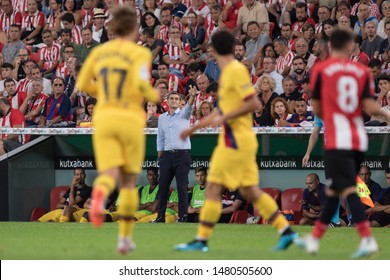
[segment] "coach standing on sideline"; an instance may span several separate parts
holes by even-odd
[[[170,184],[175,176],[179,198],[179,218],[178,222],[187,222],[188,198],[188,177],[191,161],[190,149],[191,145],[189,138],[184,143],[179,137],[181,132],[189,127],[189,122],[193,109],[193,104],[195,96],[197,92],[195,87],[191,87],[189,91],[189,100],[185,107],[181,110],[179,107],[181,96],[176,92],[169,93],[168,98],[169,111],[163,114],[159,118],[158,126],[157,143],[158,159],[160,164],[159,191],[158,216],[153,222],[165,223],[165,214]]]

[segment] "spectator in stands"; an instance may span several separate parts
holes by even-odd
[[[315,34],[315,27],[313,24],[309,24],[307,23],[303,25],[302,30],[303,37],[306,41],[308,44],[309,52],[311,52],[315,42],[316,41],[314,36]],[[296,49],[296,41],[295,43],[295,51]]]
[[[314,225],[314,223],[320,216],[324,206],[326,202],[326,196],[325,192],[326,186],[320,182],[319,176],[315,173],[311,173],[306,176],[306,183],[307,188],[304,189],[303,197],[302,202],[302,206],[303,216],[299,222],[300,225]]]
[[[212,104],[214,108],[217,108],[218,106],[217,100],[218,84],[217,82],[213,82],[206,88],[206,92],[211,96],[212,96],[213,100]]]
[[[239,40],[242,41],[244,40],[246,36],[248,23],[252,21],[258,22],[260,24],[260,28],[263,32],[267,34],[269,30],[269,19],[267,10],[264,4],[254,0],[244,0],[245,5],[241,7],[238,12],[237,29],[237,35]]]
[[[343,0],[339,2],[332,13],[332,20],[339,20],[342,16],[346,16],[349,20],[350,24],[350,27],[354,27],[357,20],[358,20],[356,16],[355,15],[351,15],[351,7],[348,1],[344,0]]]
[[[287,76],[290,72],[291,70],[292,60],[295,56],[293,52],[289,49],[288,44],[288,43],[285,39],[281,38],[278,38],[274,40],[274,42],[275,50],[278,55],[278,57],[276,60],[276,71],[283,76]]]
[[[367,211],[368,214],[371,214],[369,220],[370,218],[371,227],[390,227],[390,170],[389,168],[385,170],[385,178],[387,182],[388,187],[382,190],[381,198],[380,198],[378,202],[376,202],[373,208],[369,208]]]
[[[230,0],[228,1],[227,1],[224,7],[221,15],[224,22],[227,28],[232,31],[235,31],[237,27],[238,15],[238,13],[243,4],[241,0]]]
[[[64,92],[64,80],[56,76],[52,81],[53,94],[46,100],[42,113],[42,115],[38,127],[49,127],[53,125],[61,125],[61,122],[65,122],[70,120],[71,116],[71,102],[68,96]]]
[[[163,113],[160,104],[158,104],[148,101],[149,102],[145,103],[146,120],[147,120],[146,126],[150,128],[157,128],[158,126],[158,120],[159,116]]]
[[[18,10],[14,9],[13,4],[14,1],[8,0],[2,0],[1,3],[1,8],[2,12],[0,18],[0,30],[5,32],[5,33],[9,32],[11,26],[14,25],[21,27],[22,23],[22,13]],[[11,62],[7,61],[9,62],[7,63],[13,63]]]
[[[323,27],[321,39],[322,39],[328,42],[332,33],[334,30],[336,25],[334,21],[330,19],[327,20],[323,22]]]
[[[11,78],[7,78],[4,82],[4,87],[8,95],[8,100],[10,103],[12,108],[17,109],[19,109],[25,100],[27,95],[27,93],[22,91],[17,91],[17,89],[15,81]]]
[[[20,110],[24,115],[27,127],[37,127],[40,119],[41,112],[44,106],[45,102],[48,97],[47,95],[43,93],[43,85],[41,79],[36,79],[31,82],[31,89],[28,91],[27,96],[20,108]]]
[[[255,74],[259,77],[264,73],[264,68],[263,70],[264,64],[263,66],[263,61],[265,57],[270,57],[276,59],[276,53],[274,49],[274,47],[272,43],[268,43],[270,44],[267,44],[262,48],[261,55],[259,58],[257,63],[256,64]],[[275,61],[275,65],[276,67],[276,63]]]
[[[267,43],[271,43],[272,42],[269,36],[261,32],[260,26],[258,22],[252,21],[250,22],[249,22],[247,27],[248,29],[248,34],[250,38],[245,44],[246,48],[246,53],[247,59],[253,61],[251,62],[255,64],[259,61],[258,60],[262,53],[261,54],[262,49]]]
[[[73,15],[75,19],[75,24],[79,26],[81,26],[82,21],[82,17],[79,9],[76,9],[75,0],[64,0],[62,8],[63,12],[62,14],[68,13]]]
[[[383,17],[381,21],[379,22],[377,30],[377,35],[384,39],[388,37],[387,36],[385,30],[385,23],[389,21],[390,21],[390,2],[388,1],[383,1],[381,6],[382,8]]]
[[[338,25],[339,29],[343,29],[352,31],[353,29],[351,27],[351,21],[349,17],[345,16],[341,16],[338,20]]]
[[[169,106],[167,101],[168,93],[169,93],[168,89],[169,87],[168,80],[164,79],[158,79],[155,84],[154,87],[158,92],[160,96],[160,98],[161,106],[164,112],[168,111],[169,110]]]
[[[68,66],[68,62],[70,58],[75,56],[75,48],[72,46],[74,45],[68,44],[70,45],[63,46],[63,50],[62,55],[61,62],[58,66],[56,72],[56,76],[65,79],[65,78],[69,73]]]
[[[186,69],[186,64],[190,58],[189,54],[190,54],[190,45],[185,43],[180,39],[181,35],[180,29],[176,26],[171,26],[169,30],[169,43],[165,45],[163,52],[163,61],[170,65],[170,73],[177,75],[179,78],[183,78],[184,73]]]
[[[264,100],[261,98],[259,98],[261,105],[259,108],[254,111],[253,116],[253,126],[256,127],[274,126],[274,122],[270,115],[270,113],[266,109]]]
[[[81,29],[78,25],[76,25],[75,19],[72,13],[65,13],[61,18],[61,25],[62,25],[64,29],[70,29],[71,31],[71,42],[77,44],[82,44],[82,40]]]
[[[206,44],[210,42],[211,42],[211,37],[213,33],[219,30],[225,29],[226,25],[223,20],[222,13],[222,6],[215,0],[209,0],[208,3],[215,3],[210,8],[210,13],[207,17],[205,23],[206,35],[204,44],[205,43]]]
[[[255,73],[255,72],[254,68],[255,69],[253,64],[250,60],[246,59],[242,61],[242,65],[243,64],[245,65],[247,69],[251,79],[251,83],[254,84],[255,84],[258,78],[254,73]]]
[[[271,104],[275,98],[276,99],[279,95],[275,92],[276,85],[275,80],[268,74],[263,74],[258,80],[255,85],[256,92],[258,93],[260,98],[264,100],[265,104],[266,111],[270,113],[271,111]]]
[[[66,46],[70,45],[74,47],[76,46],[76,43],[73,43],[72,40],[72,30],[70,29],[61,29],[61,36],[59,40],[57,41],[60,41],[62,46],[61,49],[61,56],[63,53],[65,45]],[[81,36],[81,31],[80,34]]]
[[[168,7],[163,7],[161,10],[161,24],[162,24],[159,30],[158,36],[158,40],[159,39],[163,40],[166,43],[168,43],[170,38],[169,34],[169,30],[171,26],[176,26],[181,34],[182,32],[183,27],[182,27],[181,23],[173,19],[172,13],[171,9],[167,8]]]
[[[0,127],[5,128],[21,128],[26,127],[26,123],[23,114],[17,109],[13,109],[7,98],[2,97],[0,100]],[[0,156],[13,150],[19,147],[28,142],[30,136],[19,134],[0,134]]]
[[[92,119],[94,110],[97,102],[97,99],[93,97],[91,97],[86,101],[85,112],[83,119],[79,122],[78,121],[78,125],[81,123],[92,123]]]
[[[305,39],[301,38],[297,39],[295,46],[297,56],[303,57],[303,58],[306,62],[306,70],[309,71],[312,67],[316,58],[317,57],[310,52],[309,51],[309,47],[308,43]]]
[[[104,23],[106,19],[106,17],[103,9],[95,8],[94,11],[93,21],[92,30],[92,36],[93,40],[99,43],[104,43],[108,41],[107,29],[105,28]],[[85,40],[83,36],[83,41],[85,44]]]
[[[377,18],[374,16],[370,16],[370,6],[365,3],[361,3],[358,7],[358,21],[355,23],[354,28],[354,32],[360,36],[365,36],[362,31],[364,30],[362,30],[367,22],[374,21],[377,25],[378,21]],[[373,4],[373,5],[377,7],[376,4]]]
[[[329,57],[329,50],[328,43],[326,40],[322,39],[318,40],[317,40],[313,47],[313,53],[317,58],[314,62],[314,64],[318,62],[322,62],[323,61]]]
[[[390,91],[390,76],[387,74],[383,74],[378,77],[378,86],[380,90],[378,96],[377,101],[380,106],[383,107],[386,105],[390,105],[390,100],[387,100],[386,96]]]
[[[292,63],[293,69],[293,74],[290,76],[295,80],[298,92],[302,93],[302,80],[303,80],[309,77],[309,74],[307,70],[306,72],[306,61],[300,56],[295,56]]]
[[[165,214],[169,188],[174,176],[176,178],[179,199],[179,222],[187,222],[188,200],[188,174],[190,167],[191,160],[190,151],[191,144],[189,139],[184,143],[179,137],[180,132],[185,128],[189,126],[189,120],[192,113],[194,100],[196,91],[191,90],[191,86],[189,99],[184,109],[179,110],[180,94],[171,91],[168,98],[169,111],[160,116],[158,125],[157,144],[157,148],[160,167],[160,177],[159,182],[160,188],[158,210],[158,216],[154,222],[165,222]]]
[[[157,73],[159,79],[164,79],[168,81],[168,92],[175,91],[179,92],[182,95],[184,95],[184,89],[178,77],[175,75],[169,73],[169,66],[164,62],[162,61],[158,64]]]
[[[24,14],[22,21],[22,30],[21,40],[27,45],[36,45],[42,42],[42,38],[41,33],[45,24],[45,16],[42,12],[38,10],[38,4],[37,0],[28,0],[28,12]]]
[[[203,166],[199,166],[195,168],[195,176],[197,183],[192,189],[192,195],[191,200],[188,207],[188,222],[193,222],[197,223],[198,221],[200,210],[202,207],[205,200],[206,178],[207,180],[207,169]]]
[[[284,99],[285,99],[289,106],[289,111],[293,112],[295,107],[295,102],[301,95],[299,92],[294,79],[292,76],[287,76],[283,78],[282,84],[284,92],[284,93],[279,96]]]
[[[275,123],[275,126],[280,127],[286,126],[290,126],[290,124],[286,121],[291,118],[292,115],[290,113],[289,107],[286,100],[280,97],[278,97],[273,100],[271,104],[271,115]]]
[[[380,198],[381,198],[382,188],[379,184],[371,179],[371,174],[372,174],[369,166],[365,165],[361,165],[359,172],[359,176],[367,186],[370,192],[370,197],[374,203],[379,202]]]
[[[202,76],[202,69],[199,63],[190,63],[188,66],[187,71],[187,75],[189,78],[187,81],[185,88],[185,93],[186,97],[188,95],[190,86],[194,86],[197,87],[197,82],[196,84],[197,79],[201,74]]]
[[[45,46],[41,47],[40,50],[40,59],[38,63],[40,69],[42,69],[44,77],[50,79],[55,73],[57,67],[59,63],[61,46],[53,41],[52,32],[49,30],[44,30],[42,33],[42,38],[45,45]]]
[[[369,60],[369,58],[367,54],[359,48],[361,47],[362,41],[361,37],[357,36],[355,36],[355,43],[354,47],[352,51],[351,58],[352,61],[361,63],[362,64],[368,66]]]
[[[383,40],[383,38],[377,35],[377,26],[376,22],[372,21],[371,22],[367,22],[364,27],[364,31],[367,37],[362,43],[360,47],[360,49],[366,53],[370,59],[371,59],[378,55],[380,50],[380,45]]]
[[[172,4],[172,12],[173,16],[176,21],[180,21],[187,9],[187,6],[184,4],[183,4],[182,0],[171,0]]]
[[[22,91],[28,92],[31,88],[31,84],[32,80],[38,79],[42,81],[43,87],[43,93],[47,94],[45,95],[49,95],[52,93],[51,82],[50,80],[43,77],[42,78],[42,73],[36,63],[35,63],[31,66],[30,70],[31,76],[27,83],[27,88],[24,88]],[[19,82],[22,83],[22,81]]]
[[[381,74],[381,70],[382,62],[378,59],[372,59],[369,63],[368,65],[369,69],[372,74],[374,78],[375,86],[375,92],[377,95],[380,91],[378,84],[378,79]],[[390,28],[390,25],[389,26]]]
[[[359,7],[360,8],[362,4],[366,5],[369,12],[369,15],[370,17],[379,18],[381,17],[378,5],[373,1],[371,0],[359,0],[361,1],[356,1],[358,2],[354,4],[351,10],[351,15],[355,15],[359,16],[361,15],[360,11]]]
[[[190,124],[191,125],[195,124],[202,120],[204,118],[210,115],[214,108],[211,102],[206,100],[202,102],[201,102],[198,108],[195,113],[196,113],[196,119],[194,123]],[[212,127],[211,124],[210,127]]]
[[[194,109],[195,111],[199,108],[200,104],[204,101],[212,102],[213,101],[212,97],[208,94],[206,92],[207,87],[209,86],[210,82],[207,76],[203,74],[199,75],[196,81],[197,83],[197,87],[193,87],[189,89],[189,94],[195,94],[196,96],[194,102]]]
[[[314,124],[314,116],[312,112],[307,110],[307,104],[305,100],[301,97],[299,97],[295,102],[295,113],[286,121],[292,124],[291,126],[302,126],[313,126]]]
[[[18,54],[16,58],[15,58],[13,62],[14,70],[14,78],[19,81],[22,79],[24,79],[26,76],[24,69],[26,61],[29,61],[30,59],[30,52],[27,48],[24,48],[20,49]]]
[[[92,36],[92,32],[91,29],[86,27],[81,30],[82,39],[83,43],[76,46],[75,50],[77,55],[81,62],[84,62],[86,58],[93,48],[99,45],[99,42],[95,41]]]
[[[17,55],[21,49],[25,48],[27,46],[20,40],[21,38],[21,29],[20,25],[14,24],[10,26],[9,25],[8,33],[8,37],[9,41],[7,42],[3,48],[2,52],[6,63],[10,63],[12,64],[17,56]]]
[[[321,35],[323,27],[323,22],[326,20],[330,19],[331,15],[331,11],[328,6],[322,5],[318,8],[317,14],[318,18],[318,23],[315,24],[315,34],[317,39],[321,38]]]
[[[306,3],[304,2],[297,2],[295,5],[295,17],[296,21],[292,20],[289,21],[292,23],[293,37],[293,38],[297,38],[301,37],[303,31],[303,26],[307,24],[313,25],[312,26],[312,36],[314,36],[314,27],[315,23],[313,19],[309,17],[308,12],[308,7]],[[310,48],[310,41],[308,41],[309,43],[309,50]]]
[[[191,54],[197,51],[202,48],[201,47],[205,39],[205,35],[206,33],[203,24],[199,24],[197,18],[197,14],[194,12],[189,12],[187,16],[187,25],[184,29],[184,31],[183,42],[189,44],[191,49]]]
[[[53,38],[57,38],[57,32],[59,32],[61,28],[60,26],[60,22],[62,5],[62,0],[49,0],[50,11],[50,15],[47,17],[45,26],[44,27],[45,30],[51,30],[53,33]]]
[[[192,0],[189,5],[188,8],[181,19],[181,23],[184,25],[187,25],[188,21],[188,15],[190,12],[194,12],[198,15],[197,20],[199,24],[204,24],[204,22],[207,16],[210,12],[209,8],[206,3],[202,0]]]
[[[4,87],[4,81],[9,78],[13,79],[15,82],[16,85],[17,83],[18,82],[14,79],[13,78],[13,70],[14,68],[12,64],[8,63],[4,63],[1,68],[1,77],[4,79],[0,80],[0,97],[2,96],[7,97],[8,95]]]
[[[247,59],[246,56],[246,47],[244,43],[237,41],[234,47],[234,56],[238,61],[242,62],[242,61]]]
[[[142,31],[146,29],[146,28],[150,28],[153,30],[155,39],[158,39],[159,31],[161,26],[160,23],[159,19],[151,12],[145,12],[142,16],[141,21],[141,25]]]
[[[210,43],[207,47],[208,60],[207,63],[204,73],[206,76],[215,81],[218,81],[219,79],[221,70],[213,54],[213,49]]]
[[[157,2],[156,0],[145,0],[143,3],[143,11],[146,12],[152,12],[157,16],[155,17],[160,18],[161,9],[158,7]]]
[[[35,61],[30,60],[26,60],[22,65],[23,71],[25,74],[25,78],[21,79],[18,83],[17,88],[18,91],[22,91],[27,92],[28,90],[28,86],[29,82],[31,79],[31,71],[32,67],[37,65]]]
[[[288,45],[292,50],[292,48],[294,45],[294,40],[292,38],[293,31],[292,29],[292,25],[289,23],[283,23],[282,27],[281,28],[281,38],[284,38],[288,44]]]

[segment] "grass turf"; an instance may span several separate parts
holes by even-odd
[[[349,259],[351,254],[356,250],[359,242],[359,237],[353,228],[331,228],[321,243],[320,253],[314,257],[308,255],[293,245],[286,252],[273,252],[272,247],[276,244],[278,237],[274,229],[270,226],[218,224],[209,245],[210,249],[208,253],[192,252],[175,252],[173,248],[175,244],[192,240],[196,232],[196,224],[136,224],[134,239],[137,245],[136,251],[130,255],[123,257],[116,254],[117,223],[105,224],[101,229],[94,229],[90,224],[72,223],[38,223],[0,222],[0,259],[4,260],[23,259],[55,260],[80,259],[96,260],[123,259],[149,259],[188,260],[192,259],[205,260],[225,260],[262,259],[268,260],[337,259]],[[376,259],[390,259],[390,228],[374,228],[373,232],[380,246],[380,252]],[[294,227],[301,236],[309,232],[312,227]]]

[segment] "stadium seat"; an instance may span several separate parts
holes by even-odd
[[[53,188],[50,193],[50,210],[54,210],[58,207],[56,207],[61,197],[69,188],[69,186],[60,186]]]
[[[38,63],[40,59],[40,55],[39,52],[34,52],[33,47],[30,45],[29,45],[25,47],[29,50],[30,54],[30,59]]]
[[[241,210],[237,210],[234,212],[233,213],[229,222],[230,223],[246,224],[247,223],[247,219],[250,215],[248,211],[247,210],[250,205],[249,203],[246,203],[245,208]]]
[[[33,209],[31,214],[30,221],[33,222],[37,220],[45,214],[47,213],[46,209],[44,208],[38,207]]]
[[[291,188],[284,190],[281,194],[281,211],[290,210],[294,211],[294,224],[299,224],[299,221],[302,217],[302,202],[304,189],[302,188]]]
[[[275,200],[278,205],[279,205],[280,195],[281,197],[281,191],[279,189],[273,188],[261,188],[264,192],[268,194]]]

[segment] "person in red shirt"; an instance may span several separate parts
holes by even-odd
[[[324,121],[326,142],[324,155],[326,176],[329,183],[329,189],[327,202],[320,217],[315,223],[312,233],[304,239],[296,240],[298,246],[305,248],[308,253],[314,254],[318,252],[320,240],[324,235],[331,220],[339,204],[339,196],[346,200],[352,214],[352,222],[360,236],[361,240],[358,250],[351,256],[355,258],[369,256],[378,253],[378,246],[371,232],[370,225],[356,191],[356,180],[364,154],[368,147],[368,138],[364,126],[362,108],[369,114],[380,115],[390,120],[390,113],[380,110],[379,104],[374,100],[374,83],[372,75],[366,67],[349,59],[354,45],[354,34],[347,30],[338,29],[333,32],[330,38],[331,57],[323,62],[319,63],[314,66],[310,80],[310,85],[313,96],[312,97],[313,112]]]
[[[19,128],[26,127],[26,125],[23,114],[17,109],[13,109],[10,104],[7,98],[2,97],[0,100],[0,127],[5,128]],[[28,135],[14,134],[0,134],[0,156],[17,148],[28,142]]]
[[[354,47],[352,51],[351,60],[355,62],[358,62],[364,65],[368,66],[369,61],[369,57],[368,56],[365,52],[360,49],[360,47],[362,43],[362,38],[359,36],[355,36],[355,42]]]
[[[4,88],[5,90],[8,94],[8,100],[10,103],[12,108],[16,109],[20,109],[20,108],[27,96],[26,92],[21,91],[17,91],[16,82],[11,78],[7,78],[4,82]]]
[[[226,4],[223,9],[223,11],[221,15],[224,22],[226,26],[229,30],[235,30],[237,26],[238,14],[239,9],[243,6],[243,4],[241,0],[231,0],[226,3]]]

